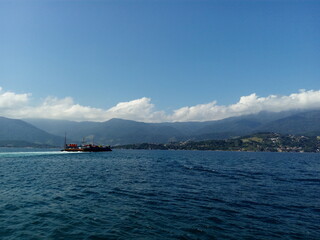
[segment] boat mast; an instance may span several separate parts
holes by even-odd
[[[67,146],[67,133],[65,132],[64,144],[64,148],[68,147]]]

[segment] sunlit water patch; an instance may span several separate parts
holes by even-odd
[[[320,154],[257,153],[182,151],[144,151],[116,150],[112,152],[92,153],[67,153],[56,150],[47,151],[30,149],[2,149],[0,155],[0,239],[318,239],[320,235],[319,225],[320,213]]]

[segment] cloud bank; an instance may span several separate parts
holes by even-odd
[[[147,122],[203,121],[218,120],[230,117],[259,113],[261,111],[279,112],[283,111],[303,109],[320,109],[320,90],[301,90],[297,93],[293,93],[287,96],[282,96],[272,95],[265,97],[259,97],[254,93],[250,95],[241,97],[237,103],[229,105],[218,105],[216,101],[209,102],[209,103],[183,107],[175,110],[171,113],[167,113],[163,111],[157,111],[150,98],[145,97],[127,102],[121,102],[109,109],[103,109],[79,105],[70,97],[60,99],[53,97],[47,97],[44,101],[37,105],[31,105],[31,99],[32,95],[29,93],[20,94],[3,90],[0,86],[0,116],[11,118],[35,118],[58,119],[81,121],[106,121],[113,118],[119,118]]]

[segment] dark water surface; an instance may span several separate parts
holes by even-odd
[[[32,150],[22,152],[12,149],[0,149],[0,239],[320,239],[320,154],[216,152],[188,151],[154,151],[120,150],[103,153],[62,153],[57,151],[39,152]]]

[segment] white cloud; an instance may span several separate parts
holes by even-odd
[[[32,95],[27,93],[19,94],[8,91],[4,91],[0,86],[0,116],[12,118],[37,118],[64,119],[80,121],[105,121],[114,118],[120,118],[146,122],[183,121],[202,121],[217,120],[230,117],[257,113],[261,111],[266,111],[277,112],[298,109],[311,109],[320,108],[320,91],[310,90],[300,90],[300,92],[291,94],[287,96],[280,96],[272,95],[265,97],[259,97],[254,93],[250,95],[241,97],[237,103],[229,105],[218,105],[216,101],[178,109],[169,114],[162,111],[157,111],[152,103],[150,98],[145,97],[127,102],[121,102],[109,109],[102,109],[79,105],[70,97],[60,99],[53,97],[48,97],[41,103],[35,106],[30,104]]]
[[[0,109],[6,109],[15,107],[20,106],[26,105],[28,101],[30,94],[17,94],[9,91],[5,92],[4,93],[1,87],[0,88]]]
[[[281,96],[271,95],[267,97],[259,97],[254,93],[250,95],[240,97],[239,102],[228,106],[218,105],[214,102],[188,107],[184,107],[174,111],[170,118],[173,121],[196,121],[217,120],[229,117],[258,113],[261,111],[277,112],[284,111],[302,109],[313,109],[320,108],[320,91],[309,90],[311,91],[300,90],[300,92],[291,94],[288,96]]]
[[[120,118],[136,120],[137,121],[152,122],[161,120],[165,118],[165,114],[164,112],[156,111],[154,110],[154,106],[151,102],[150,98],[143,97],[143,98],[127,102],[123,102],[119,103],[115,106],[107,110],[107,114],[106,114],[108,118]]]
[[[72,98],[68,97],[61,99],[56,98],[52,97],[47,97],[41,105],[28,109],[28,117],[42,118],[42,117],[54,119],[67,119],[81,121],[87,120],[98,121],[104,121],[103,114],[104,116],[104,111],[101,109],[94,108],[86,106],[82,106],[78,104],[75,104]]]

